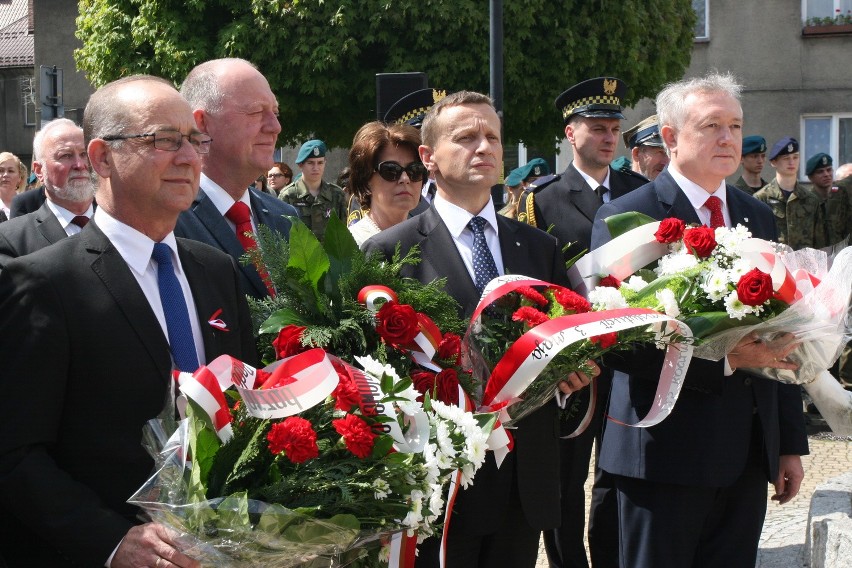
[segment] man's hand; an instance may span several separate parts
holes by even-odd
[[[729,365],[733,371],[740,367],[761,368],[767,367],[791,370],[798,370],[798,365],[792,362],[787,361],[786,357],[800,345],[793,334],[785,333],[768,342],[764,342],[754,333],[749,333],[740,340],[727,356]]]
[[[803,467],[801,461],[801,457],[797,455],[781,455],[779,462],[779,471],[777,479],[773,483],[775,490],[775,494],[770,499],[777,501],[782,505],[788,502],[798,494],[804,475]]]
[[[131,528],[119,546],[111,563],[111,568],[171,568],[175,567],[188,568],[201,568],[201,563],[183,554],[176,549],[174,542],[178,534],[172,530],[162,525],[154,523],[149,523]]]
[[[579,371],[573,372],[564,380],[559,382],[558,385],[559,390],[564,394],[568,395],[581,389],[589,384],[590,380],[600,375],[600,368],[594,361],[588,360],[587,364],[592,370],[592,375],[590,378],[586,373]]]

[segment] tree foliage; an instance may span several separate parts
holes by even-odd
[[[375,73],[422,71],[428,74],[430,85],[451,91],[465,89],[489,92],[489,3],[479,0],[80,0],[77,34],[84,46],[75,52],[77,63],[96,87],[130,73],[151,73],[179,82],[196,63],[218,57],[241,57],[252,61],[267,77],[281,104],[282,143],[294,143],[316,134],[332,146],[347,147],[359,126],[375,117]],[[680,78],[689,62],[695,17],[689,0],[504,0],[504,118],[506,140],[550,148],[562,134],[562,122],[553,102],[558,93],[583,79],[605,75],[621,77],[629,86],[627,104],[655,94],[664,83]]]

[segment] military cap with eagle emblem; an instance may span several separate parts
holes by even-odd
[[[794,137],[784,137],[775,143],[770,152],[767,158],[771,161],[774,160],[780,156],[797,153],[799,152],[799,143]]]
[[[571,117],[575,115],[593,118],[608,118],[625,119],[622,113],[623,107],[623,102],[628,86],[620,79],[608,77],[600,77],[581,82],[560,94],[555,101],[555,105],[562,115],[564,122],[567,124]]]
[[[809,158],[806,164],[805,174],[809,176],[813,174],[815,170],[833,165],[833,161],[830,155],[823,153],[819,153]]]
[[[432,106],[447,95],[447,91],[432,88],[428,88],[413,92],[403,97],[394,103],[384,116],[384,122],[387,124],[408,124],[417,128],[421,127],[423,119]]]

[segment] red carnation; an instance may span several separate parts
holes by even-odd
[[[593,343],[597,344],[600,348],[607,349],[615,345],[618,339],[617,332],[611,332],[600,335],[591,337],[590,340]]]
[[[436,374],[432,372],[423,370],[417,370],[411,372],[410,377],[414,388],[422,395],[418,397],[418,401],[423,401],[423,395],[428,393],[433,396],[436,383]]]
[[[438,346],[437,353],[437,357],[441,360],[454,365],[459,365],[461,360],[461,338],[453,333],[449,332],[444,334]]]
[[[534,303],[542,307],[547,305],[548,301],[543,295],[533,288],[529,286],[522,286],[515,289],[517,293]]]
[[[334,428],[342,437],[348,449],[356,456],[363,459],[369,456],[373,450],[374,441],[377,436],[366,422],[360,418],[352,414],[347,414],[344,418],[333,420],[332,424]]]
[[[661,221],[658,229],[655,234],[656,240],[661,243],[666,244],[675,242],[681,239],[684,235],[685,225],[684,221],[677,218],[666,218]]]
[[[356,383],[339,363],[332,364],[337,372],[339,380],[338,385],[333,392],[332,396],[335,400],[335,408],[347,412],[351,410],[354,406],[359,406],[361,401],[361,396],[358,387]]]
[[[591,304],[582,296],[570,290],[563,288],[553,288],[554,296],[557,301],[565,310],[576,314],[589,312],[591,309]]]
[[[621,281],[611,275],[609,275],[604,277],[599,281],[598,285],[604,287],[609,287],[617,289],[621,287]]]
[[[317,435],[309,421],[297,416],[290,416],[282,422],[274,424],[267,436],[269,451],[276,455],[283,451],[290,461],[294,463],[301,463],[309,459],[318,457],[319,451],[317,444]]]
[[[693,228],[686,230],[683,239],[686,246],[695,254],[702,258],[708,258],[717,245],[715,238],[715,229],[705,226]]]
[[[737,294],[741,302],[746,305],[753,306],[761,305],[771,298],[773,293],[772,279],[769,274],[763,272],[756,268],[741,276],[737,284]]]
[[[281,359],[292,356],[307,350],[309,347],[302,345],[301,340],[305,327],[290,324],[280,330],[278,336],[272,343],[276,353],[277,358]]]
[[[525,322],[529,327],[534,327],[549,320],[548,316],[534,307],[524,306],[515,311],[512,317],[513,321],[520,321]]]
[[[380,309],[377,314],[378,322],[376,329],[384,341],[392,345],[404,345],[412,342],[419,332],[419,324],[416,311],[409,305],[405,305],[392,301],[387,301]]]

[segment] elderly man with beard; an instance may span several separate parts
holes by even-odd
[[[33,170],[45,188],[46,201],[38,210],[11,220],[0,225],[0,267],[4,266],[10,259],[29,254],[80,232],[93,214],[94,186],[92,182],[82,128],[67,119],[58,119],[49,123],[35,135],[33,146]]]

